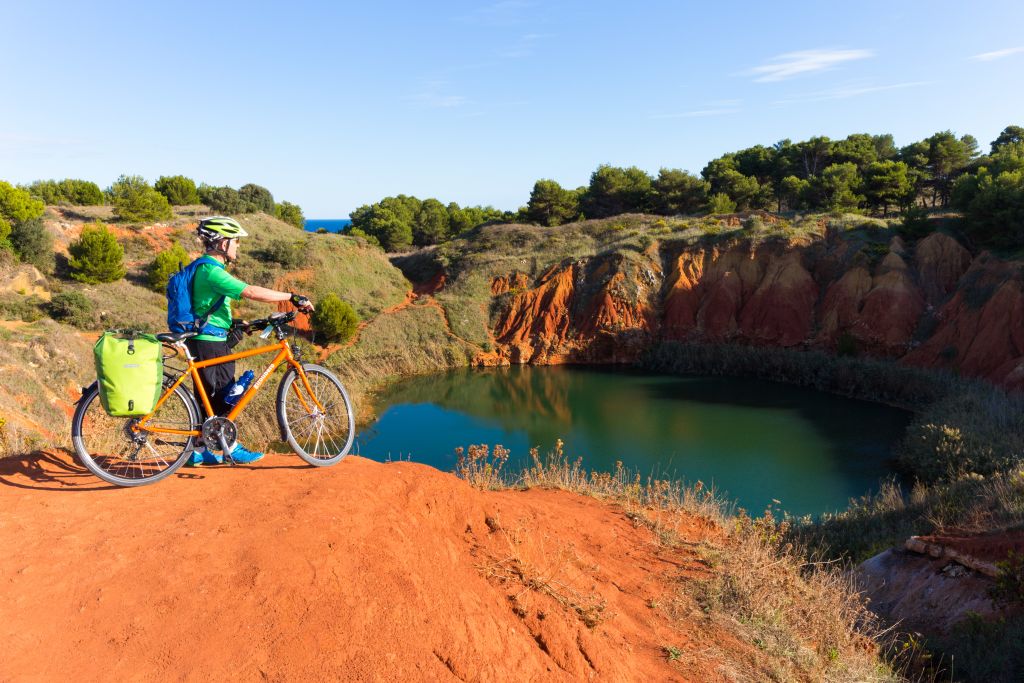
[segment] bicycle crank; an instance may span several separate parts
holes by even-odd
[[[234,423],[226,417],[217,416],[206,419],[202,426],[202,439],[205,446],[208,450],[219,450],[233,463],[230,454],[237,440],[237,429]]]

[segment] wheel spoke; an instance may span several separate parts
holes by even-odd
[[[162,435],[156,432],[133,429],[131,419],[111,417],[101,407],[97,392],[83,398],[75,417],[75,448],[81,460],[97,475],[115,484],[133,484],[167,475],[181,463],[183,453],[191,448],[192,438],[175,435]],[[158,428],[188,430],[193,429],[193,415],[186,395],[179,387],[161,406],[160,410],[147,421],[148,428]]]
[[[327,464],[347,454],[352,442],[351,409],[346,396],[336,379],[328,373],[318,368],[305,368],[307,386],[299,375],[292,375],[287,381],[300,383],[302,398],[309,398],[309,405],[301,405],[301,400],[296,400],[296,390],[285,386],[282,410],[283,424],[292,446],[302,457],[315,464]]]

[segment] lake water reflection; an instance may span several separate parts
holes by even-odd
[[[449,471],[455,467],[455,447],[473,444],[501,444],[513,452],[507,467],[514,470],[526,464],[530,446],[547,452],[560,437],[570,457],[581,456],[588,470],[612,471],[618,459],[633,471],[713,484],[747,509],[758,512],[774,498],[793,514],[813,514],[845,508],[848,499],[876,488],[880,478],[888,475],[891,450],[911,416],[904,411],[785,385],[749,380],[663,376],[626,371],[561,366],[465,370],[404,381],[379,398],[378,421],[358,435],[356,453],[379,460],[409,459]]]

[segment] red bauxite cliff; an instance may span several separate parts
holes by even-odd
[[[896,237],[885,251],[869,250],[835,236],[826,240],[764,243],[756,246],[744,241],[712,246],[653,245],[640,255],[618,253],[554,264],[535,279],[515,271],[492,281],[494,351],[478,358],[480,364],[592,362],[627,362],[659,340],[726,342],[834,350],[841,345],[871,355],[894,358],[910,364],[949,368],[1017,389],[1024,389],[1024,271],[1020,264],[1001,261],[984,252],[975,258],[953,238],[937,232],[909,247]]]

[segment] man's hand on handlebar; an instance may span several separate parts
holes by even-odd
[[[302,295],[291,293],[290,303],[300,311],[307,314],[314,311],[314,306],[310,299]]]

